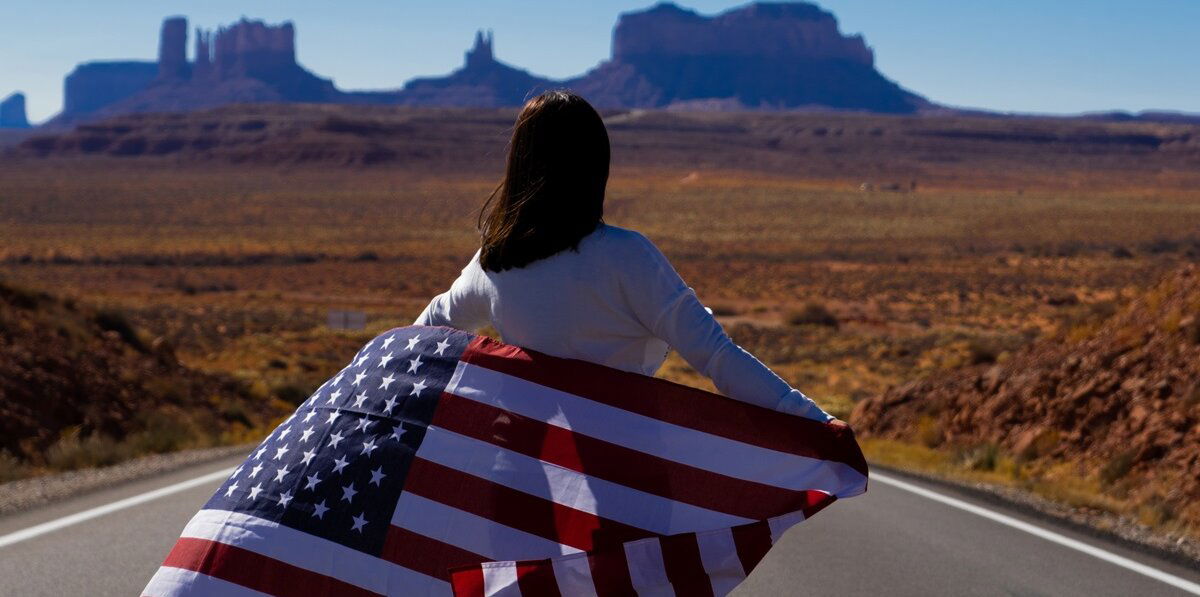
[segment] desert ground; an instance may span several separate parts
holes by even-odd
[[[857,404],[908,382],[1006,362],[1033,342],[1068,341],[1088,333],[1166,276],[1200,259],[1200,127],[1074,119],[888,117],[851,115],[635,112],[607,113],[615,157],[605,216],[607,223],[641,230],[659,246],[737,341],[837,416],[849,417]],[[14,141],[0,160],[0,280],[21,292],[44,292],[95,321],[97,312],[124,319],[97,332],[119,350],[167,355],[189,373],[217,381],[196,383],[210,418],[182,427],[154,417],[127,415],[164,407],[157,399],[126,408],[115,424],[104,413],[31,417],[6,446],[0,474],[9,478],[111,461],[144,452],[243,441],[265,431],[336,369],[373,333],[411,322],[432,296],[446,288],[477,247],[476,213],[502,172],[505,140],[515,112],[312,106],[235,107],[185,115],[132,116]],[[1025,461],[999,441],[989,464],[980,465],[976,440],[932,441],[915,431],[863,439],[872,457],[892,463],[1027,487],[1088,507],[1136,515],[1149,497],[1124,494],[1093,459],[1062,451],[1053,463]],[[1200,514],[1183,515],[1171,505],[1191,498],[1158,496],[1159,509],[1145,523],[1196,534]],[[674,354],[659,375],[682,383],[711,387]],[[365,330],[332,330],[325,325],[330,311],[364,311]],[[150,433],[158,425],[178,439],[126,446],[127,434]],[[18,328],[6,325],[8,352],[38,350]],[[178,418],[189,401],[164,399]],[[146,368],[131,361],[129,376],[145,375]]]

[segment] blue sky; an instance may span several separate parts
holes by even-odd
[[[344,89],[397,87],[413,76],[445,73],[458,66],[476,28],[493,28],[498,58],[545,76],[564,77],[581,73],[609,55],[611,30],[619,12],[645,8],[651,1],[593,0],[586,2],[539,0],[338,1],[228,0],[183,1],[175,0],[47,0],[23,3],[0,19],[0,97],[16,89],[26,92],[31,121],[43,120],[60,110],[62,79],[76,63],[88,60],[155,57],[160,19],[177,13],[190,17],[192,26],[213,27],[245,16],[274,22],[289,19],[296,23],[299,61]],[[825,0],[818,3],[838,16],[843,33],[862,33],[875,50],[880,71],[906,87],[941,103],[1009,111],[1063,113],[1116,109],[1169,109],[1200,112],[1200,47],[1196,43],[1200,17],[1200,0],[1080,0],[981,2],[946,0]],[[743,4],[739,2],[696,0],[679,4],[710,14]]]

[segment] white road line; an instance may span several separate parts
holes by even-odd
[[[228,477],[234,471],[233,467],[217,471],[195,478],[157,489],[40,524],[5,535],[0,536],[0,548],[8,546],[95,518],[192,488],[210,482]]]
[[[1200,584],[1182,578],[1105,550],[1023,521],[883,474],[872,472],[869,477],[871,481],[877,481],[988,519],[1097,558],[1196,595],[1200,595]]]
[[[1185,579],[1049,530],[991,510],[879,473],[871,473],[870,479],[988,519],[1083,553],[1159,581],[1196,595],[1200,595],[1200,584]],[[231,467],[67,516],[5,535],[0,536],[0,548],[11,545],[79,523],[227,477],[234,471]]]

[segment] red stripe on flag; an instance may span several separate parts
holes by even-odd
[[[451,576],[451,586],[455,597],[485,597],[485,591],[483,571],[481,567],[476,566],[470,568],[455,570]]]
[[[536,563],[517,564],[518,585],[522,597],[560,597],[560,593],[552,566],[547,560]]]
[[[238,547],[204,539],[183,537],[179,539],[164,561],[163,566],[186,569],[240,585],[253,590],[273,595],[294,594],[338,596],[374,596],[379,594],[345,582]]]
[[[390,526],[380,558],[404,567],[441,580],[450,580],[449,569],[480,564],[491,559],[460,548],[396,526]]]
[[[749,524],[733,527],[731,531],[738,556],[744,571],[748,575],[769,550],[772,545],[770,526],[765,520]]]
[[[694,595],[698,597],[711,597],[713,593],[710,579],[704,567],[695,533],[685,533],[661,538],[660,545],[667,576],[677,595]]]
[[[582,473],[638,490],[707,509],[755,520],[760,520],[786,512],[802,509],[814,499],[810,494],[819,492],[790,490],[727,476],[668,460],[574,432],[527,417],[443,392],[432,425]]]
[[[522,530],[585,551],[592,551],[597,545],[609,546],[623,542],[653,536],[651,532],[558,504],[418,457],[413,460],[405,481],[405,491],[490,520],[509,527]]]
[[[588,561],[594,586],[597,594],[602,597],[613,596],[628,596],[637,594],[632,584],[628,562],[622,545],[612,549],[607,549],[588,556]]]
[[[468,346],[462,357],[462,361],[652,418],[760,447],[807,457],[843,462],[866,476],[867,465],[850,429],[794,416],[782,416],[777,412],[664,380],[616,370],[579,360],[558,358],[503,344],[479,335]]]

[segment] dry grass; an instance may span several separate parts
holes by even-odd
[[[745,135],[783,136],[782,149],[764,159],[772,171],[754,170],[763,148],[717,143],[706,149],[649,128],[652,144],[638,150],[630,127],[613,127],[616,160],[606,211],[607,222],[643,231],[658,244],[740,343],[835,414],[845,417],[857,401],[898,383],[961,365],[1004,360],[1009,352],[1043,334],[1081,337],[1120,300],[1180,262],[1200,257],[1200,197],[1178,155],[1158,164],[1152,156],[1106,157],[1131,169],[1100,173],[1084,156],[1049,153],[1025,155],[1007,146],[990,149],[979,162],[927,159],[906,149],[903,130],[933,126],[919,121],[881,119],[887,148],[852,117],[829,117],[837,134],[815,138],[805,116],[760,118]],[[171,344],[186,365],[242,378],[263,401],[307,394],[374,332],[411,321],[432,295],[446,288],[475,248],[474,211],[492,187],[500,162],[494,156],[460,172],[432,174],[415,165],[379,168],[175,166],[134,162],[25,162],[0,166],[0,274],[17,281],[109,305],[127,313],[133,325]],[[916,446],[866,441],[869,455],[881,463],[1015,483],[1030,478],[1018,460],[981,445],[969,451],[941,446],[934,428]],[[1098,493],[1064,475],[1045,473],[1036,486],[1067,501],[1085,502]],[[902,177],[904,171],[923,181],[916,193],[860,192],[861,177]],[[355,333],[327,331],[322,324],[330,308],[367,311],[369,328]],[[708,389],[713,387],[673,354],[659,375]],[[63,439],[61,461],[70,462],[94,438]],[[636,151],[661,152],[670,158],[642,165]],[[0,477],[15,467],[0,454]]]

